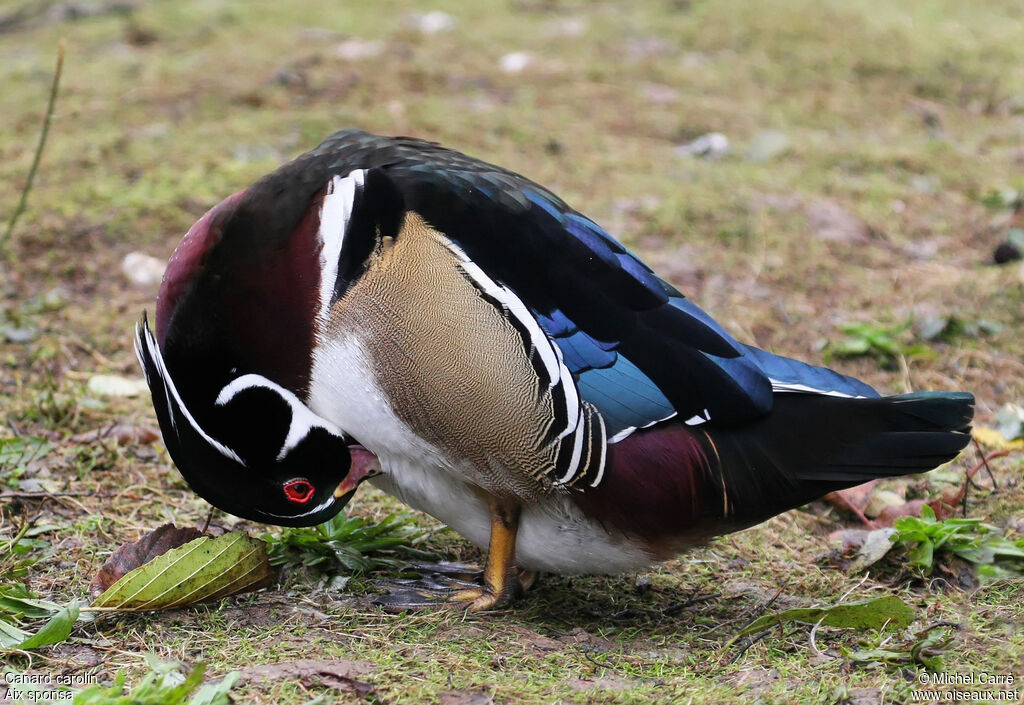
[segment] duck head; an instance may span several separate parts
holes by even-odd
[[[276,525],[309,526],[328,520],[343,508],[359,484],[379,468],[360,447],[354,464],[350,450],[358,442],[307,406],[314,350],[336,286],[342,285],[337,255],[329,245],[354,227],[380,232],[373,214],[359,213],[356,195],[362,190],[364,171],[346,177],[333,174],[324,162],[300,158],[215,206],[189,230],[170,259],[158,297],[155,335],[144,316],[136,331],[135,348],[147,379],[164,440],[172,459],[192,489],[216,507],[243,518]],[[322,230],[329,225],[342,231],[328,236]]]

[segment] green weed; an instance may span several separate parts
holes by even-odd
[[[943,553],[953,555],[974,565],[980,579],[984,581],[1024,575],[1024,538],[1013,541],[1006,538],[996,527],[984,523],[979,518],[954,518],[938,520],[930,506],[923,505],[920,517],[902,517],[893,524],[898,531],[891,539],[894,543],[904,546],[908,551],[909,565],[918,568],[925,574],[930,574]]]
[[[260,538],[269,544],[270,563],[275,566],[290,564],[326,571],[332,570],[339,566],[353,573],[362,573],[381,568],[397,568],[408,558],[433,558],[431,554],[416,547],[429,533],[417,527],[411,517],[391,514],[378,522],[358,517],[350,518],[340,513],[328,521],[315,527],[287,528],[276,534],[265,533]]]

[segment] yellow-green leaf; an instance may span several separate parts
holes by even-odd
[[[798,622],[808,624],[819,623],[824,626],[863,629],[879,629],[884,627],[894,629],[906,627],[915,620],[915,612],[897,596],[887,596],[868,600],[840,604],[829,607],[801,608],[792,609],[760,617],[733,637],[729,644],[744,636],[764,631],[778,624],[789,622]]]
[[[201,537],[163,554],[123,576],[96,599],[91,607],[111,610],[140,611],[165,609],[189,605],[265,586],[272,576],[265,543],[242,532],[232,532],[216,538]]]

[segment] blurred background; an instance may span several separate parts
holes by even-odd
[[[144,308],[153,309],[162,263],[191,224],[211,206],[344,126],[429,139],[514,170],[546,186],[615,235],[743,341],[860,376],[886,392],[957,388],[977,394],[979,421],[995,426],[1000,408],[1024,403],[1024,286],[1018,260],[1024,243],[1024,19],[1019,2],[740,0],[478,0],[474,2],[344,2],[208,0],[1,0],[0,22],[0,215],[6,224],[26,184],[62,40],[67,54],[48,141],[23,215],[0,252],[0,436],[40,438],[55,448],[49,463],[0,478],[41,490],[77,488],[115,493],[115,498],[57,509],[79,529],[65,559],[87,567],[106,542],[163,519],[193,520],[206,510],[184,487],[152,436],[97,444],[86,435],[115,423],[136,429],[154,424],[130,345],[130,330]],[[1020,462],[1013,460],[1010,492],[986,505],[987,517],[1018,522]],[[63,576],[50,585],[71,593],[83,587]],[[812,672],[800,688],[817,688]]]

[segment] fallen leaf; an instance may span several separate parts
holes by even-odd
[[[865,529],[839,529],[830,533],[827,538],[828,545],[843,554],[847,554],[855,549],[859,549],[864,543],[870,531]]]
[[[915,517],[920,515],[922,507],[927,505],[933,510],[937,518],[941,520],[951,517],[956,513],[959,500],[954,504],[948,503],[945,498],[928,500],[918,499],[909,501],[902,505],[887,508],[881,512],[877,518],[876,523],[882,526],[891,526],[898,518],[911,516]]]
[[[850,566],[850,570],[860,570],[868,567],[879,561],[895,546],[889,538],[898,532],[893,528],[882,528],[868,532],[854,560]]]
[[[160,439],[160,434],[156,429],[146,426],[139,426],[127,424],[116,424],[71,436],[70,441],[83,444],[93,443],[112,438],[119,445],[125,445],[134,443],[141,444],[147,444]]]
[[[4,649],[17,650],[28,650],[63,642],[69,637],[73,626],[79,615],[79,608],[75,603],[62,609],[51,617],[37,633],[31,635],[1,620],[0,624],[9,629],[14,629],[26,636],[12,644],[7,641],[10,634],[6,629],[0,633],[0,644]]]
[[[236,530],[215,539],[203,536],[171,550],[127,573],[94,600],[91,608],[131,611],[166,609],[189,605],[259,588],[268,584],[272,576],[272,569],[268,561],[266,543]]]
[[[375,668],[375,664],[367,661],[355,661],[342,659],[328,660],[302,659],[248,667],[238,670],[240,682],[256,682],[286,680],[291,681],[298,680],[307,687],[319,686],[354,692],[361,696],[371,693],[375,689],[370,684],[357,680],[356,677],[372,672]]]
[[[864,510],[865,515],[871,518],[876,518],[885,510],[902,506],[906,503],[906,499],[896,492],[891,490],[877,489],[871,496],[870,500]]]
[[[138,540],[124,544],[108,558],[89,586],[90,594],[94,600],[125,575],[172,549],[183,545],[202,536],[201,532],[194,528],[178,528],[171,524],[164,524]]]
[[[888,596],[867,600],[840,604],[829,607],[798,608],[761,616],[734,636],[727,645],[731,644],[741,637],[767,630],[776,625],[788,622],[795,622],[807,624],[819,624],[823,626],[871,630],[883,628],[898,629],[903,628],[911,624],[916,616],[914,610],[896,596]]]
[[[824,498],[829,503],[838,508],[846,510],[853,508],[858,511],[863,512],[870,500],[873,489],[877,484],[879,480],[871,480],[867,482],[859,485],[828,493]]]
[[[1018,439],[1011,441],[1007,441],[999,430],[982,425],[975,425],[972,429],[972,437],[984,446],[1001,450],[1019,450],[1024,449],[1024,439]]]
[[[616,691],[625,691],[633,689],[637,685],[636,681],[615,676],[607,676],[599,678],[578,678],[568,682],[571,690],[584,692],[593,690]],[[476,705],[475,702],[470,705]]]

